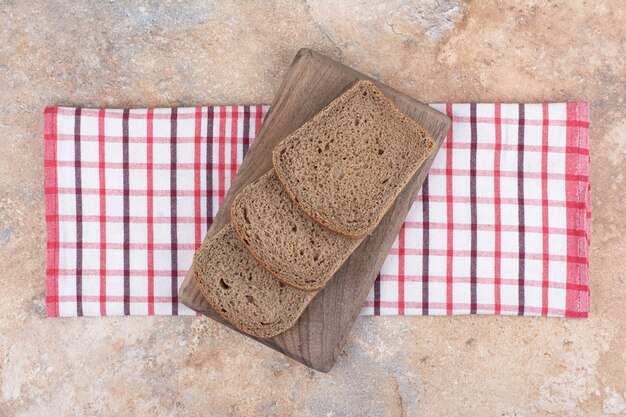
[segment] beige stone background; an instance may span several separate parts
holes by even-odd
[[[87,415],[413,416],[626,416],[626,207],[625,17],[623,0],[491,1],[358,1],[238,1],[229,6],[211,1],[187,3],[156,2],[127,4],[114,1],[0,1],[0,328],[0,416],[37,416]],[[166,318],[45,319],[44,300],[45,234],[44,222],[42,112],[45,105],[136,107],[270,102],[295,52],[303,46],[315,48],[426,102],[463,101],[544,101],[587,100],[591,102],[593,221],[591,271],[592,310],[588,320],[537,319],[508,317],[402,318],[360,318],[335,368],[328,374],[316,373],[205,318]]]

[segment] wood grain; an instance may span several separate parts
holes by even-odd
[[[342,266],[324,289],[314,298],[296,324],[289,330],[273,338],[265,340],[254,339],[316,370],[327,372],[332,368],[360,311],[364,301],[415,198],[434,159],[436,151],[408,183],[373,233],[365,239]],[[272,168],[271,153],[277,143],[317,113],[358,79],[372,79],[354,70],[309,49],[302,49],[296,55],[259,132],[252,144],[223,202],[205,239],[217,232],[230,221],[230,208],[233,198],[241,189],[261,176]],[[387,86],[372,80],[397,106],[401,111],[428,130],[435,139],[437,151],[447,134],[450,122],[447,116]],[[188,273],[179,291],[180,301],[191,308],[235,330],[209,306],[198,289],[192,276]]]

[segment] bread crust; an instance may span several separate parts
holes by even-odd
[[[230,209],[231,224],[241,242],[256,261],[266,270],[273,275],[279,280],[290,287],[303,291],[312,292],[317,292],[325,287],[328,282],[343,265],[348,257],[359,247],[360,241],[331,271],[327,280],[325,280],[318,285],[300,286],[293,282],[293,279],[272,267],[255,249],[255,247],[247,242],[245,235],[240,226],[241,221],[237,213],[237,208],[243,194],[249,189],[253,187],[259,182],[265,179],[265,177],[271,174],[270,170],[241,190],[234,199]],[[319,222],[315,222],[323,227]]]
[[[393,101],[386,97],[370,80],[357,80],[348,90],[339,96],[318,113],[309,120],[303,126],[314,123],[324,116],[325,111],[334,104],[336,100],[353,89],[360,85],[364,85],[379,92],[381,97],[386,101],[399,116],[404,121],[409,124],[422,133],[428,142],[427,150],[417,162],[411,171],[407,171],[406,177],[401,179],[395,193],[391,195],[378,213],[374,222],[368,228],[360,228],[356,231],[352,231],[340,228],[333,224],[327,221],[314,211],[300,202],[290,185],[286,174],[283,170],[279,159],[280,153],[285,147],[288,141],[294,133],[298,131],[300,128],[282,140],[275,148],[272,153],[272,164],[277,177],[284,189],[300,210],[306,214],[312,219],[322,226],[334,232],[350,238],[363,238],[372,233],[381,220],[392,205],[397,197],[407,184],[420,168],[426,159],[431,156],[435,148],[435,141],[427,130],[422,127],[416,122],[400,111]]]
[[[221,311],[221,307],[212,302],[212,297],[210,297],[197,273],[196,269],[195,254],[194,257],[194,261],[192,264],[191,270],[192,276],[197,286],[207,302],[216,313],[235,328],[242,332],[261,339],[270,339],[290,329],[298,320],[308,305],[318,292],[309,292],[298,312],[294,316],[293,320],[286,322],[286,326],[283,328],[265,335],[253,333],[241,327],[224,315]],[[206,244],[221,237],[227,233],[228,225],[211,237],[209,241],[204,244]]]

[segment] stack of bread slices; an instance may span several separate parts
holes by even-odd
[[[260,338],[271,338],[292,327],[310,301],[328,282],[365,237],[374,230],[399,193],[434,149],[434,140],[423,128],[399,111],[372,82],[360,80],[310,120],[279,143],[272,153],[273,169],[242,190],[233,200],[230,223],[206,241],[195,253],[192,268],[193,276],[209,304],[230,323],[244,332]]]

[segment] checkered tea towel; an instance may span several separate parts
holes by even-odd
[[[549,104],[454,104],[432,105],[452,118],[451,129],[366,301],[362,315],[400,315],[507,314],[527,316],[586,317],[589,309],[588,268],[590,212],[588,103],[553,103]],[[195,314],[178,301],[177,291],[198,247],[266,113],[267,106],[226,106],[218,107],[125,110],[62,108],[53,107],[45,109],[45,191],[47,238],[46,300],[48,316],[162,315]]]

